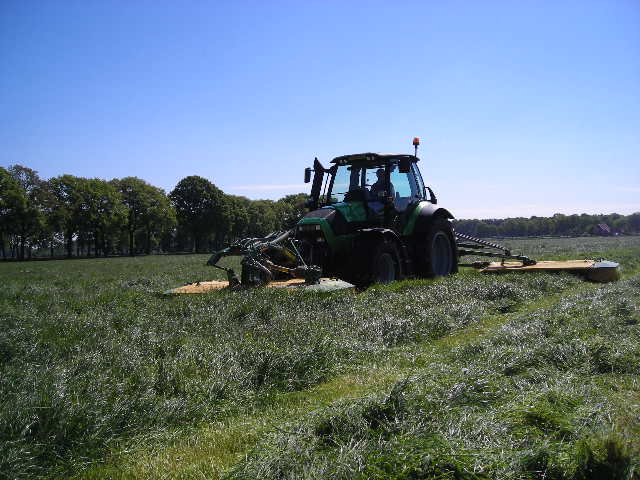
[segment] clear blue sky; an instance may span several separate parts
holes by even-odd
[[[640,4],[637,0],[485,2],[226,1],[43,1],[3,0],[0,4],[0,165],[21,164],[35,169],[45,178],[65,173],[109,179],[133,174],[169,191],[184,176],[195,174],[207,177],[226,192],[256,198],[273,198],[308,189],[302,182],[303,170],[316,156],[325,162],[340,154],[374,151],[412,152],[411,137],[421,136],[421,171],[444,205],[460,218],[640,211]]]

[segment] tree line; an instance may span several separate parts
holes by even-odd
[[[137,177],[108,180],[63,175],[44,180],[32,169],[19,165],[13,165],[6,168],[0,167],[0,253],[3,258],[27,259],[33,256],[95,256],[148,254],[159,252],[210,252],[240,238],[264,236],[274,231],[292,227],[305,210],[307,195],[302,193],[287,196],[277,201],[257,200],[226,194],[207,179],[197,176],[184,177],[169,194]],[[454,225],[457,231],[478,237],[555,236],[617,233],[640,234],[640,212],[629,215],[557,215],[546,217],[470,220],[457,220]]]
[[[622,215],[614,213],[606,215],[591,215],[587,214],[571,215],[555,214],[551,217],[509,218],[505,219],[459,220],[455,222],[455,231],[478,237],[514,237],[537,236],[566,236],[599,235],[636,234],[640,233],[640,213],[634,213],[630,215]]]
[[[207,179],[197,176],[184,177],[169,194],[137,177],[108,180],[79,177],[67,174],[44,180],[32,169],[19,165],[13,165],[6,168],[0,167],[0,255],[4,258],[26,259],[35,256],[95,256],[148,254],[158,252],[208,252],[236,239],[248,236],[263,236],[271,232],[292,226],[303,211],[307,198],[305,194],[290,195],[277,201],[265,200],[250,200],[244,197],[225,194]]]

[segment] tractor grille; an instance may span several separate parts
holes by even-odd
[[[328,247],[323,233],[319,224],[303,224],[296,227],[296,244],[305,262],[310,265],[324,266],[328,255]]]

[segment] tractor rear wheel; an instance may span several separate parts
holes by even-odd
[[[457,272],[457,250],[454,237],[453,230],[449,221],[443,218],[435,218],[428,228],[425,236],[421,238],[422,248],[418,248],[419,254],[420,275],[427,278],[443,277]]]

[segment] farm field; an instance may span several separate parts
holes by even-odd
[[[459,275],[434,281],[420,280],[373,287],[365,291],[309,292],[264,289],[167,298],[158,294],[169,288],[198,280],[222,279],[223,272],[204,266],[208,255],[157,256],[0,264],[0,474],[7,478],[56,477],[97,478],[465,478],[568,478],[637,478],[640,467],[640,237],[541,239],[508,240],[501,243],[536,259],[605,258],[622,263],[622,280],[609,284],[588,283],[568,274],[508,274],[489,277],[464,268]]]

